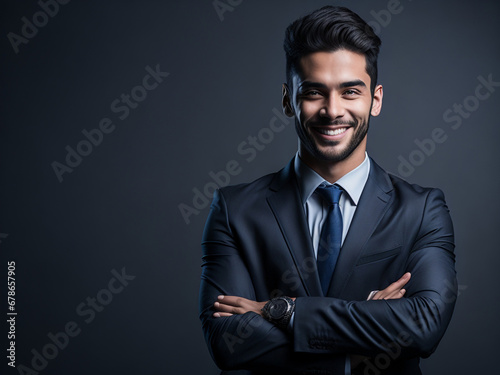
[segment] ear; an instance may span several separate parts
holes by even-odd
[[[282,105],[284,114],[288,116],[288,117],[292,117],[294,116],[294,112],[291,100],[291,93],[286,83],[283,83],[282,88]]]
[[[374,91],[372,102],[371,115],[375,117],[379,115],[381,111],[382,105],[383,93],[383,89],[382,85],[377,85]]]

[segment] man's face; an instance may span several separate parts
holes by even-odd
[[[303,57],[300,61],[300,72],[293,74],[293,94],[288,93],[288,100],[284,99],[284,104],[288,103],[296,119],[296,130],[300,139],[299,154],[306,160],[337,163],[349,159],[356,159],[363,160],[366,147],[366,138],[369,122],[370,113],[375,116],[380,112],[382,93],[382,87],[378,86],[375,91],[372,108],[372,96],[370,90],[371,81],[366,69],[366,63],[364,55],[345,50],[338,50],[334,52],[317,52]]]

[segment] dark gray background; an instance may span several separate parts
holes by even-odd
[[[296,151],[296,136],[291,123],[249,162],[236,150],[239,144],[269,125],[275,107],[279,109],[284,70],[282,42],[285,27],[295,18],[330,2],[326,1],[243,1],[219,18],[211,1],[73,1],[61,6],[58,13],[16,54],[6,36],[10,32],[21,34],[22,16],[31,19],[40,8],[36,2],[9,2],[1,7],[1,28],[0,237],[1,313],[5,318],[7,260],[17,261],[17,364],[31,365],[32,349],[40,351],[50,341],[47,334],[62,331],[66,323],[74,320],[82,330],[40,374],[217,374],[209,355],[198,322],[197,299],[200,271],[200,241],[208,206],[185,222],[178,207],[181,203],[192,205],[193,188],[202,189],[211,179],[208,173],[223,170],[229,160],[237,160],[242,170],[230,183],[246,182],[281,168]],[[461,294],[450,327],[435,354],[422,362],[426,374],[490,374],[498,372],[499,330],[497,225],[499,204],[498,143],[499,135],[498,88],[454,131],[442,114],[475,93],[479,75],[500,82],[499,47],[500,5],[493,1],[445,1],[401,0],[400,12],[382,23],[376,20],[388,7],[389,1],[342,1],[368,21],[377,22],[383,42],[379,63],[379,80],[385,91],[382,115],[372,120],[369,135],[369,154],[390,172],[398,173],[399,155],[407,159],[417,147],[414,141],[430,137],[434,128],[442,128],[448,137],[406,178],[418,184],[443,188],[455,223],[457,266]],[[116,127],[60,184],[50,164],[55,161],[64,162],[67,144],[74,148],[84,137],[81,130],[96,128],[103,117],[111,118]],[[171,74],[122,121],[110,109],[110,103],[142,82],[146,66],[157,66]],[[113,268],[136,276],[88,325],[76,311],[78,305],[107,287]],[[7,347],[7,324],[0,331],[2,353]],[[2,354],[1,372],[14,373]]]

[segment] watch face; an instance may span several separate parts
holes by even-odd
[[[269,310],[269,314],[272,319],[279,319],[283,317],[287,311],[288,309],[288,304],[285,300],[281,299],[282,300],[273,301],[272,305],[271,305]]]

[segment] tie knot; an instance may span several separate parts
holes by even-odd
[[[322,186],[320,185],[316,190],[321,196],[327,204],[331,206],[331,205],[338,204],[339,202],[340,197],[343,191],[341,187],[337,185],[332,185]]]

